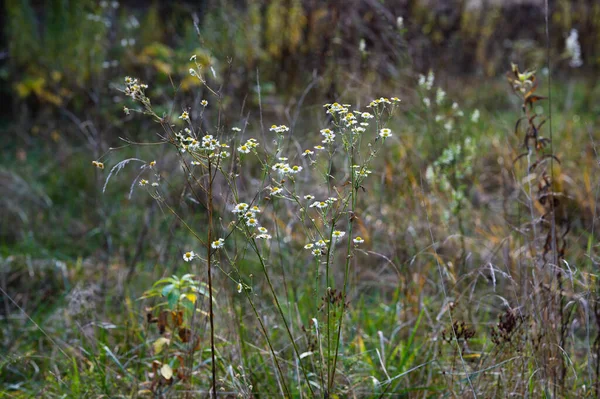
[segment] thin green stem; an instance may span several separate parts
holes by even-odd
[[[293,347],[299,363],[303,373],[312,396],[312,397],[316,397],[314,393],[311,386],[307,371],[302,365],[299,351],[290,329],[287,321],[282,309],[275,291],[265,265],[264,260],[253,237],[250,241],[253,248],[258,257],[271,293],[275,301],[276,306],[280,315],[283,320],[284,325]]]

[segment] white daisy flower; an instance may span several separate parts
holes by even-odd
[[[386,138],[388,138],[392,136],[391,130],[387,128],[384,128],[380,130],[379,136],[385,139]]]
[[[333,231],[332,235],[334,239],[339,239],[343,237],[346,233],[342,231],[334,230],[336,231]]]
[[[192,251],[188,251],[183,254],[183,257],[184,261],[189,262],[193,260],[195,258],[196,254]]]
[[[248,146],[244,145],[243,145],[239,147],[238,148],[237,150],[242,153],[246,153],[244,154],[250,153],[250,148]]]
[[[360,244],[364,243],[364,239],[362,237],[358,236],[352,240],[356,244]]]
[[[232,211],[233,213],[237,213],[242,214],[249,208],[249,205],[246,203],[242,202],[242,203],[237,204]]]
[[[211,243],[211,247],[214,249],[218,249],[223,247],[224,245],[224,239],[222,238],[217,239],[219,240],[214,241]]]

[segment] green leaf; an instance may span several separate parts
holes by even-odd
[[[180,293],[179,289],[172,289],[170,293],[168,294],[167,298],[169,306],[169,308],[174,309],[179,301]]]
[[[162,296],[168,296],[170,293],[175,287],[175,285],[173,284],[167,284],[162,290]]]

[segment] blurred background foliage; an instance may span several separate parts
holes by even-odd
[[[7,254],[17,252],[69,259],[77,258],[81,253],[115,254],[136,263],[140,260],[138,239],[158,227],[121,221],[148,220],[144,207],[125,210],[98,200],[103,176],[90,174],[89,161],[101,157],[123,137],[146,137],[153,126],[123,115],[123,97],[116,89],[126,74],[151,83],[149,95],[158,101],[157,109],[167,114],[182,104],[193,104],[204,96],[197,80],[188,74],[189,58],[193,53],[225,95],[225,119],[242,120],[242,112],[257,114],[258,104],[257,88],[260,83],[263,112],[289,121],[303,101],[314,108],[325,102],[351,97],[360,101],[377,96],[382,88],[396,88],[409,96],[418,74],[433,70],[446,87],[471,106],[493,106],[495,110],[510,109],[505,87],[495,79],[506,71],[509,59],[530,67],[544,66],[546,44],[543,1],[429,0],[364,1],[270,0],[243,1],[237,0],[185,1],[5,0],[1,19],[4,30],[0,45],[2,157],[0,183],[3,192],[0,228],[0,252]],[[567,78],[572,74],[564,44],[570,29],[577,28],[585,64],[576,73],[588,83],[571,87],[563,97],[577,102],[593,114],[599,112],[597,75],[600,65],[600,3],[594,0],[551,0],[550,58],[553,76]],[[125,184],[116,184],[114,192],[129,192]]]

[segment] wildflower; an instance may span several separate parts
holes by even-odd
[[[315,197],[313,195],[307,194],[309,195],[305,195],[304,198],[304,199],[309,200],[309,201],[314,199]]]
[[[311,251],[311,252],[313,256],[318,257],[322,255],[322,253],[320,249],[316,248]]]
[[[270,131],[273,131],[277,133],[281,134],[285,132],[289,131],[289,127],[282,125],[276,126],[278,125],[272,125],[270,129]]]
[[[316,150],[322,150],[326,148],[320,145],[318,145],[314,147]]]
[[[240,132],[241,130],[240,128],[236,127],[232,127],[231,130],[236,132]]]
[[[336,230],[334,231],[333,231],[332,235],[334,239],[338,239],[342,238],[345,234],[345,232]]]
[[[274,171],[278,171],[281,173],[289,173],[291,169],[288,163],[279,162],[272,166],[272,170]]]
[[[99,169],[104,169],[104,164],[102,162],[92,161],[92,164]]]
[[[258,220],[254,218],[250,218],[246,221],[246,225],[250,227],[256,227],[258,224]]]
[[[196,71],[192,68],[189,69],[189,74],[192,76],[196,76]]]
[[[219,240],[214,241],[211,243],[211,247],[214,249],[219,249],[223,247],[224,245],[224,239],[222,238],[217,239]]]
[[[329,205],[325,202],[319,201],[317,201],[313,203],[308,207],[316,207],[320,209],[326,208]]]
[[[392,97],[391,100],[396,103],[402,102],[400,101],[402,100],[397,97]]]
[[[140,186],[145,186],[149,183],[148,180],[144,179],[141,179],[139,183]]]
[[[325,240],[322,239],[318,241],[313,244],[317,247],[321,248],[326,247],[327,243]]]
[[[313,243],[309,243],[305,245],[304,248],[305,249],[311,249],[315,246],[314,245]]]
[[[189,262],[195,258],[196,256],[196,254],[192,251],[188,251],[183,254],[183,257],[184,261]]]
[[[191,165],[196,166],[202,165],[201,164],[201,162],[197,161],[191,161]]]
[[[362,237],[358,236],[352,240],[356,244],[360,244],[364,243],[364,239]]]
[[[446,93],[442,88],[438,87],[436,94],[436,104],[441,105],[445,99]]]
[[[269,240],[273,237],[269,234],[260,234],[255,237],[258,239],[262,239]]]
[[[237,292],[240,293],[242,292],[243,286],[241,283],[238,283],[237,286]]]
[[[581,58],[581,47],[578,38],[579,35],[577,29],[571,29],[570,33],[566,41],[566,49],[568,54],[571,58],[569,65],[573,68],[577,68],[583,65],[583,62]]]
[[[125,114],[126,115],[130,115],[130,109],[125,106],[124,106],[123,110]]]
[[[445,127],[446,131],[450,132],[451,131],[453,127],[453,123],[452,120],[449,120],[444,124],[444,129]]]
[[[208,101],[204,99],[201,101],[201,105],[204,107],[206,107],[208,105]]]
[[[156,165],[156,161],[154,160],[150,162],[149,165],[150,167],[154,167]]]
[[[314,153],[315,152],[308,149],[306,150],[302,153],[303,158],[304,157],[309,156],[309,155],[313,155]]]
[[[480,115],[480,111],[477,109],[475,109],[472,114],[471,117],[471,122],[476,123],[479,121]]]
[[[386,138],[388,138],[392,136],[391,130],[387,128],[384,128],[380,130],[379,136],[385,139]]]
[[[361,117],[364,119],[372,119],[374,116],[368,112],[363,112],[362,114],[361,112]]]
[[[242,202],[242,203],[237,204],[232,211],[234,213],[242,213],[246,211],[249,207],[250,206],[246,203]]]
[[[270,194],[273,195],[277,195],[281,193],[282,193],[283,190],[279,187],[272,187],[270,190]]]
[[[260,233],[265,234],[269,231],[264,227],[259,227],[258,230]]]
[[[159,183],[155,182],[154,182],[150,185],[153,187],[158,187],[159,185]]]
[[[243,146],[238,147],[238,151],[242,153],[246,153],[246,154],[250,152],[250,149],[245,145],[241,145]]]
[[[255,205],[253,207],[252,205],[251,212],[256,213],[260,213],[261,211],[259,207]]]
[[[427,81],[425,85],[425,86],[427,90],[431,90],[432,87],[434,82],[435,78],[433,71],[430,70],[427,77]]]
[[[326,138],[322,141],[324,144],[330,143],[334,143],[333,142],[335,138],[335,134],[329,129],[323,129],[319,132]]]
[[[193,54],[190,58],[190,61],[196,61],[197,56],[196,55],[195,53],[194,56]]]
[[[180,114],[179,119],[186,120],[184,121],[189,121],[189,113],[187,111],[183,111],[181,115]]]
[[[404,21],[402,16],[398,16],[400,17],[397,17],[396,24],[398,30],[401,30],[404,26]]]
[[[303,168],[301,167],[303,166],[294,165],[289,172],[289,173],[294,174],[301,172]]]

